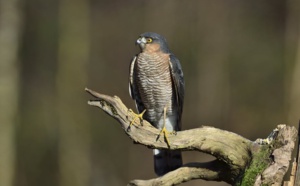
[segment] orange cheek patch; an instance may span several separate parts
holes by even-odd
[[[146,44],[145,51],[150,52],[156,52],[160,50],[160,45],[156,43],[151,43],[153,44]]]

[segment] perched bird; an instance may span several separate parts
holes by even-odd
[[[178,59],[170,51],[167,45],[166,39],[157,33],[147,32],[140,35],[136,42],[136,43],[140,48],[140,53],[135,56],[131,62],[130,66],[129,87],[129,91],[131,96],[135,101],[139,114],[137,117],[143,118],[150,122],[155,127],[162,130],[161,131],[165,136],[167,144],[169,145],[168,136],[169,132],[181,131],[181,117],[183,108],[184,92],[184,80],[181,65]],[[156,174],[160,176],[178,168],[182,165],[182,157],[180,151],[162,150],[154,149],[154,166]]]

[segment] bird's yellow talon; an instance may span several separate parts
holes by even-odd
[[[169,132],[165,127],[163,127],[158,136],[159,137],[162,133],[164,136],[164,140],[165,138],[168,147],[170,147],[170,143],[168,137],[169,134],[173,134],[173,132]]]
[[[175,134],[176,136],[176,131],[169,132],[166,128],[165,125],[166,127],[166,115],[167,107],[164,107],[164,114],[163,127],[160,132],[157,138],[158,139],[162,133],[164,134],[164,138],[166,141],[168,147],[170,147],[170,143],[168,137],[169,134],[173,135]]]
[[[131,122],[129,126],[129,128],[133,125],[135,121],[139,118],[142,125],[143,117],[143,116],[146,111],[146,108],[142,113],[138,114],[134,113],[131,108],[130,110],[129,108],[128,112],[131,112],[135,115],[133,120]]]

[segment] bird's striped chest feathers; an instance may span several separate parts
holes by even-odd
[[[150,116],[157,114],[150,114],[153,112],[158,113],[162,113],[164,107],[167,107],[168,113],[172,112],[172,98],[173,100],[172,81],[170,72],[169,59],[169,54],[159,53],[148,53],[144,52],[139,54],[137,58],[136,69],[136,73],[137,77],[136,79],[140,96]]]

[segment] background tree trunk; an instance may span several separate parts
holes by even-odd
[[[84,186],[91,185],[90,180],[91,175],[90,146],[90,128],[86,111],[85,102],[82,101],[83,94],[82,93],[83,89],[87,83],[87,66],[89,59],[89,5],[87,0],[60,0],[59,7],[59,33],[58,71],[56,79],[58,96],[57,102],[57,106],[59,129],[59,158],[60,186]],[[70,91],[73,92],[70,96]]]
[[[7,186],[12,186],[15,174],[15,130],[17,119],[19,88],[19,64],[18,62],[19,36],[21,32],[21,10],[19,0],[0,0],[0,95],[1,99],[0,104],[0,171],[0,185]]]
[[[297,124],[300,118],[300,33],[300,14],[299,1],[293,0],[289,0],[287,3],[287,16],[286,33],[285,38],[286,36],[285,57],[287,62],[286,67],[287,71],[286,76],[287,93],[288,111],[288,119],[289,123]]]
[[[232,10],[229,1],[214,1],[207,2],[199,1],[198,9],[199,9],[197,17],[197,33],[201,33],[202,37],[200,37],[196,44],[198,49],[196,58],[197,72],[197,85],[198,89],[195,95],[197,101],[197,105],[202,105],[197,109],[195,110],[195,114],[200,122],[209,124],[212,123],[216,124],[221,123],[225,124],[228,123],[229,115],[229,104],[230,88],[228,63],[230,48],[228,44],[230,40],[229,29],[230,24],[229,14]]]

